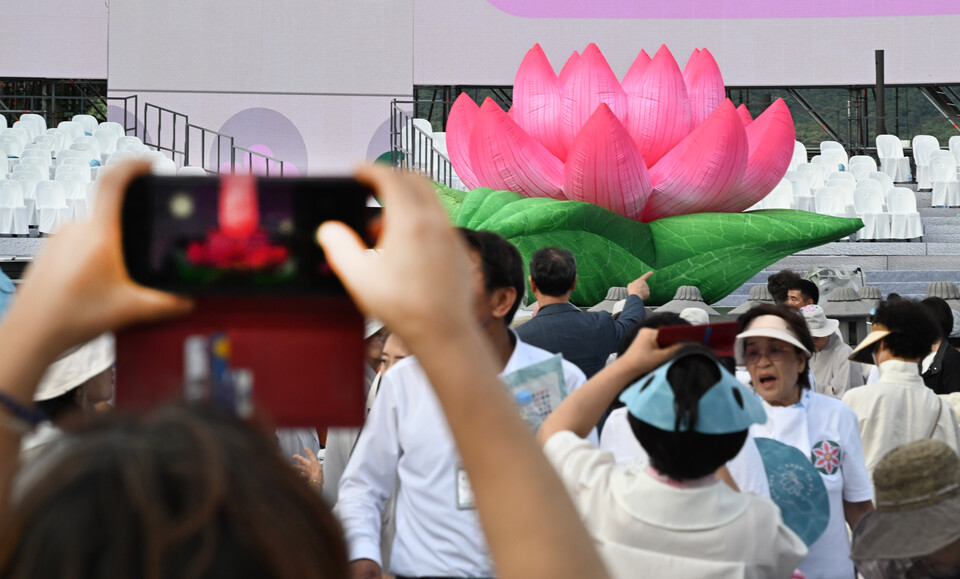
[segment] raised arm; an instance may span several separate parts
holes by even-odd
[[[123,193],[128,183],[137,175],[148,172],[149,163],[131,163],[118,166],[106,174],[100,183],[94,215],[89,220],[68,225],[52,238],[28,270],[26,279],[0,326],[0,391],[26,407],[31,407],[36,386],[46,367],[68,348],[103,333],[137,321],[160,318],[187,312],[192,305],[188,300],[138,286],[131,281],[123,266],[120,244],[120,211]],[[20,436],[8,427],[0,427],[0,509],[6,508],[8,491],[18,463]],[[0,412],[6,419],[2,422],[8,426],[15,418],[7,406],[0,406]]]
[[[406,342],[423,367],[437,393],[475,493],[478,513],[499,574],[503,578],[560,578],[607,577],[605,570],[564,488],[519,417],[516,409],[497,377],[498,364],[493,352],[472,318],[471,285],[466,249],[447,221],[430,183],[414,175],[394,173],[383,167],[365,167],[357,175],[375,187],[386,205],[386,218],[378,255],[369,254],[353,232],[341,224],[326,224],[318,235],[335,270],[365,313],[378,316]]]
[[[596,374],[585,384],[570,394],[552,414],[542,424],[537,434],[538,441],[543,445],[556,432],[568,430],[584,438],[599,420],[604,412],[621,391],[637,377],[654,369],[669,359],[680,346],[676,345],[661,350],[657,343],[657,331],[645,328],[640,330],[636,338],[624,354],[608,366]]]

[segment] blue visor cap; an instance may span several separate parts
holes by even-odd
[[[692,430],[704,434],[725,434],[744,431],[752,424],[764,424],[768,418],[757,397],[724,368],[718,361],[713,359],[720,372],[720,380],[706,391],[699,400],[697,421]],[[619,398],[635,418],[664,431],[672,432],[676,430],[676,409],[674,393],[667,377],[669,369],[686,355],[682,355],[668,362],[628,387]],[[678,431],[690,431],[688,416],[683,416]],[[707,355],[701,351],[688,354]]]

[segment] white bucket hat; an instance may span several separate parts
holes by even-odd
[[[811,304],[801,308],[800,312],[804,319],[811,336],[817,338],[830,336],[839,329],[840,322],[835,319],[827,318],[822,308],[818,305]]]
[[[115,342],[113,334],[106,333],[67,352],[47,368],[39,383],[34,397],[35,401],[49,400],[58,397],[79,386],[95,376],[109,369],[115,360]]]

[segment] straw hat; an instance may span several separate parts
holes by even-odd
[[[876,511],[860,525],[854,540],[851,557],[857,560],[906,559],[920,557],[934,552],[960,539],[960,457],[943,442],[926,439],[898,446],[882,458],[874,472],[874,482],[876,497]]]
[[[871,332],[854,349],[847,359],[864,364],[874,365],[873,352],[876,347],[878,342],[892,333],[878,324],[873,324]]]

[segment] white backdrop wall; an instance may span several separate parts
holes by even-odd
[[[105,0],[1,0],[0,5],[0,77],[103,79],[107,77],[107,54],[108,10]]]
[[[706,46],[715,55],[728,85],[752,86],[873,84],[875,48],[886,50],[886,83],[960,82],[960,71],[953,62],[960,46],[955,30],[960,29],[960,3],[955,0],[875,0],[871,2],[759,0],[688,0],[673,2],[658,0],[414,0],[242,0],[210,2],[191,0],[111,0],[109,26],[109,84],[112,95],[140,93],[141,99],[188,114],[193,123],[217,130],[237,114],[252,108],[270,109],[292,122],[306,146],[310,173],[348,167],[356,160],[385,151],[388,145],[383,130],[392,96],[409,97],[414,84],[510,85],[521,58],[538,41],[558,70],[570,53],[596,41],[618,75],[622,75],[642,47],[652,54],[665,42],[682,66],[693,49]]]

